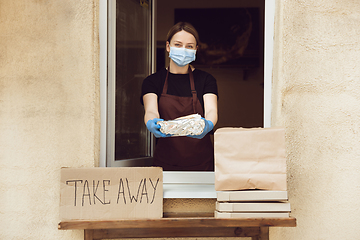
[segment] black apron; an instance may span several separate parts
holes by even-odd
[[[154,165],[162,167],[164,171],[177,171],[181,170],[188,171],[214,171],[214,149],[210,137],[209,132],[203,139],[197,139],[185,136],[175,137],[159,138],[158,137],[154,155]],[[192,114],[197,113],[204,117],[204,112],[200,102],[197,97],[192,70],[191,71],[190,65],[188,70],[189,74],[192,94],[192,97],[183,97],[167,94],[169,69],[168,69],[162,93],[158,103],[158,106],[160,117],[165,120],[172,120],[176,118]]]

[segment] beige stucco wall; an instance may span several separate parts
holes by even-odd
[[[97,166],[99,150],[99,108],[98,31],[97,27],[98,1],[94,0],[12,0],[0,0],[0,209],[0,239],[83,239],[82,231],[57,231],[59,204],[59,168],[64,167]],[[360,189],[360,149],[359,145],[360,117],[360,70],[359,37],[360,3],[356,1],[283,1],[277,0],[273,82],[273,125],[286,127],[289,196],[292,207],[292,216],[296,217],[298,226],[294,228],[274,228],[270,230],[270,240],[358,239],[357,223],[360,219],[359,205]],[[211,211],[212,200],[165,201],[164,208],[170,211]]]
[[[57,231],[59,208],[59,179],[61,167],[81,166],[92,167],[98,163],[99,113],[99,80],[98,65],[97,0],[0,0],[0,239],[81,239],[83,231]]]
[[[315,0],[305,1],[277,1],[275,63],[273,84],[273,124],[286,126],[289,196],[292,207],[292,216],[297,217],[297,228],[270,229],[270,239],[312,240],[349,239],[360,239],[357,224],[360,220],[360,64],[360,1]]]

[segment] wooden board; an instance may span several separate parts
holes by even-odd
[[[86,230],[92,232],[93,239],[115,239],[120,237],[123,238],[158,238],[181,237],[254,237],[260,235],[260,228],[256,227],[250,228],[173,228],[151,229],[136,229],[136,231],[133,229],[104,229]]]
[[[235,227],[269,227],[273,226],[282,227],[296,227],[296,218],[281,218],[277,219],[265,218],[229,219],[219,219],[210,217],[208,218],[165,218],[159,219],[137,220],[128,220],[106,221],[66,221],[60,222],[58,227],[60,230],[75,229],[134,229],[145,228],[143,229],[162,228],[192,228]]]

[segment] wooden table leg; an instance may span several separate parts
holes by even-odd
[[[269,240],[269,227],[260,227],[260,239],[258,240]]]
[[[95,239],[93,237],[94,230],[90,229],[85,229],[84,232],[84,240],[91,240]]]
[[[252,240],[269,240],[269,227],[260,227],[260,234],[257,236],[252,237]]]

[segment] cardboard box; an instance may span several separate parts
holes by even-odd
[[[220,212],[290,212],[291,210],[290,203],[288,202],[239,202],[235,203],[225,202],[216,202],[216,210]]]
[[[260,201],[258,202],[267,201],[286,201],[288,200],[288,196],[287,191],[280,191],[260,190],[244,190],[240,191],[218,191],[217,194],[217,201],[222,202],[234,202],[255,201]]]
[[[61,221],[68,220],[109,220],[132,219],[151,219],[162,218],[163,212],[163,177],[162,168],[158,167],[124,167],[120,168],[61,168],[60,195],[60,217]]]
[[[215,211],[214,217],[217,218],[288,218],[290,217],[290,213],[288,212],[223,212]]]

